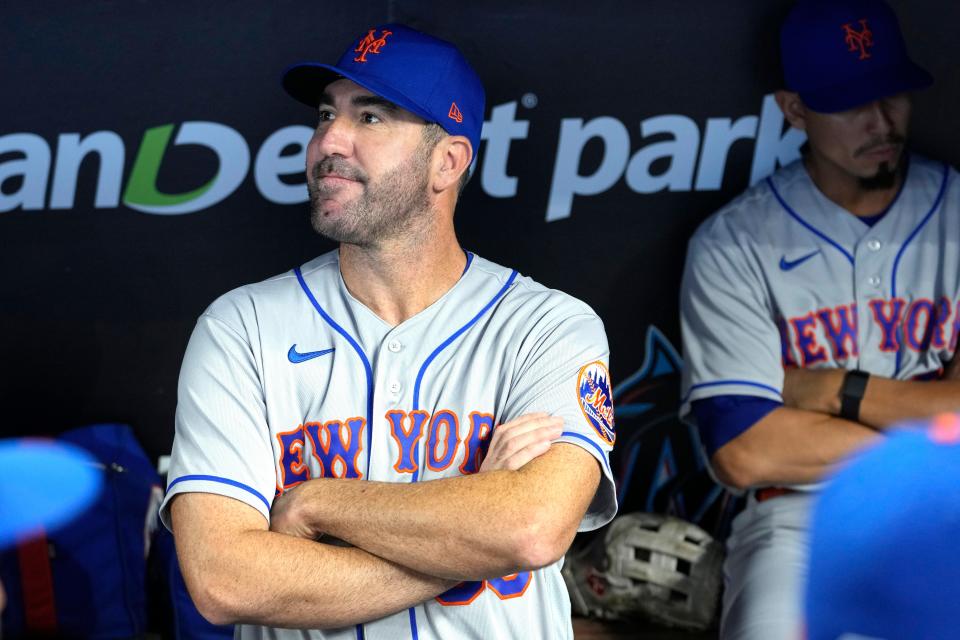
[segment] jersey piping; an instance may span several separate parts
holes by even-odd
[[[367,425],[372,425],[373,403],[373,381],[372,368],[367,357],[356,340],[327,314],[318,302],[310,290],[303,277],[300,267],[295,267],[294,272],[303,291],[321,316],[332,328],[345,338],[359,356],[363,364],[367,383]],[[372,428],[368,427],[367,432],[367,469],[369,469],[372,451]]]
[[[518,274],[518,270],[513,270],[510,276],[504,285],[486,305],[469,321],[437,347],[433,351],[425,360],[419,371],[415,382],[413,394],[413,410],[419,410],[419,396],[421,384],[427,369],[436,357],[440,353],[489,311],[498,300],[503,297],[513,284]],[[418,631],[415,607],[410,607],[408,611],[411,629],[412,639],[418,640]],[[414,471],[411,482],[418,482],[419,470],[424,465],[418,465],[418,468]],[[419,442],[416,443],[413,454],[416,460],[420,461]],[[471,259],[468,252],[467,268],[469,267]]]
[[[437,347],[425,360],[419,371],[415,382],[413,394],[413,410],[419,410],[419,394],[422,381],[428,367],[437,356],[492,308],[495,303],[506,293],[513,284],[518,274],[514,269],[507,281],[503,286],[487,304],[469,321]],[[419,442],[415,446],[414,457],[420,461]],[[419,468],[413,472],[412,482],[418,482]]]
[[[367,385],[367,456],[367,469],[370,469],[372,450],[372,430],[373,398],[374,394],[372,368],[366,355],[355,339],[325,312],[310,290],[303,277],[300,267],[295,267],[294,272],[303,291],[323,319],[336,331],[345,338],[358,355],[363,364]],[[365,634],[362,624],[357,624],[356,629],[357,640],[364,640]],[[416,640],[416,633],[413,638]]]
[[[908,245],[910,244],[939,208],[945,193],[949,175],[948,165],[944,164],[942,169],[943,173],[939,190],[934,202],[930,210],[911,233],[903,244],[895,257],[891,278],[891,296],[895,299],[897,295],[896,284],[896,279],[900,261]],[[896,354],[895,369],[895,375],[899,374],[902,364],[902,350],[898,350]],[[898,330],[899,335],[898,338],[902,341],[904,327],[899,325]]]
[[[587,443],[600,454],[600,459],[604,461],[604,465],[610,470],[609,464],[605,458],[604,452],[602,450],[599,445],[585,436],[575,432],[565,431],[561,433],[561,437],[573,437],[582,440]]]
[[[831,245],[843,254],[852,266],[854,263],[854,257],[838,243],[806,221],[787,204],[773,184],[772,177],[766,178],[767,184],[777,200],[786,212],[789,215],[814,234]]]
[[[745,380],[721,380],[715,381],[693,384],[681,403],[686,403],[690,398],[694,391],[701,388],[725,385],[744,385],[757,387],[771,392],[782,398],[781,391],[771,386],[756,382]]]
[[[181,482],[195,480],[202,480],[222,483],[242,489],[252,494],[264,503],[269,512],[270,504],[264,496],[253,488],[243,483],[230,479],[218,476],[198,474],[181,476],[170,483],[167,489],[168,493],[172,487]]]

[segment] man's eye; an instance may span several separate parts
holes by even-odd
[[[319,112],[319,121],[323,122],[325,121],[334,120],[334,114],[330,111],[321,109]]]
[[[381,119],[376,115],[372,113],[363,113],[362,117],[362,121],[367,124],[372,124],[381,122]]]

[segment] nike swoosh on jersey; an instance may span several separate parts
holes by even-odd
[[[335,351],[335,348],[317,351],[302,353],[296,351],[296,344],[293,344],[288,351],[287,356],[289,361],[295,364],[304,362],[320,356],[326,355]]]
[[[820,253],[820,249],[794,260],[788,261],[785,255],[781,257],[779,264],[780,269],[783,271],[790,271],[809,259]]]

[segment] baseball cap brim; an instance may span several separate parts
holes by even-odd
[[[52,441],[21,439],[0,442],[0,549],[26,538],[39,529],[51,530],[70,521],[98,496],[103,482],[101,467],[91,455],[78,447]]]
[[[832,113],[843,111],[886,97],[900,93],[914,91],[926,88],[933,84],[933,78],[928,72],[911,61],[906,61],[901,65],[876,69],[843,83],[810,91],[799,90],[799,95],[807,106],[817,112]]]
[[[292,65],[285,70],[282,77],[282,84],[285,91],[296,100],[311,107],[317,107],[325,87],[338,79],[346,78],[387,100],[429,122],[437,122],[435,118],[423,107],[407,96],[393,88],[368,77],[360,77],[348,71],[332,65],[312,62],[305,62]]]

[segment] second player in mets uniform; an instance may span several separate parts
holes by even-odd
[[[721,638],[730,639],[784,640],[800,637],[803,581],[806,569],[809,509],[819,480],[849,454],[881,436],[896,421],[960,408],[960,384],[955,380],[918,381],[956,375],[955,354],[960,320],[960,185],[952,168],[905,151],[911,102],[908,92],[928,85],[932,78],[908,58],[894,12],[877,0],[805,0],[796,4],[780,32],[786,89],[776,98],[790,124],[807,132],[808,146],[803,159],[780,170],[707,220],[691,239],[683,285],[681,310],[686,368],[683,412],[696,418],[719,480],[749,493],[745,511],[736,518],[728,543]]]
[[[461,249],[454,232],[453,211],[480,138],[485,95],[478,77],[453,45],[394,23],[365,31],[333,66],[306,62],[286,70],[283,85],[293,97],[318,109],[319,122],[307,150],[307,175],[314,229],[340,243],[339,249],[278,277],[232,291],[214,302],[200,318],[186,352],[179,385],[174,448],[162,518],[173,531],[187,585],[201,612],[215,622],[238,624],[238,638],[326,638],[335,639],[571,638],[570,604],[558,565],[577,531],[599,527],[613,518],[617,506],[607,457],[615,440],[606,336],[601,322],[586,304]]]

